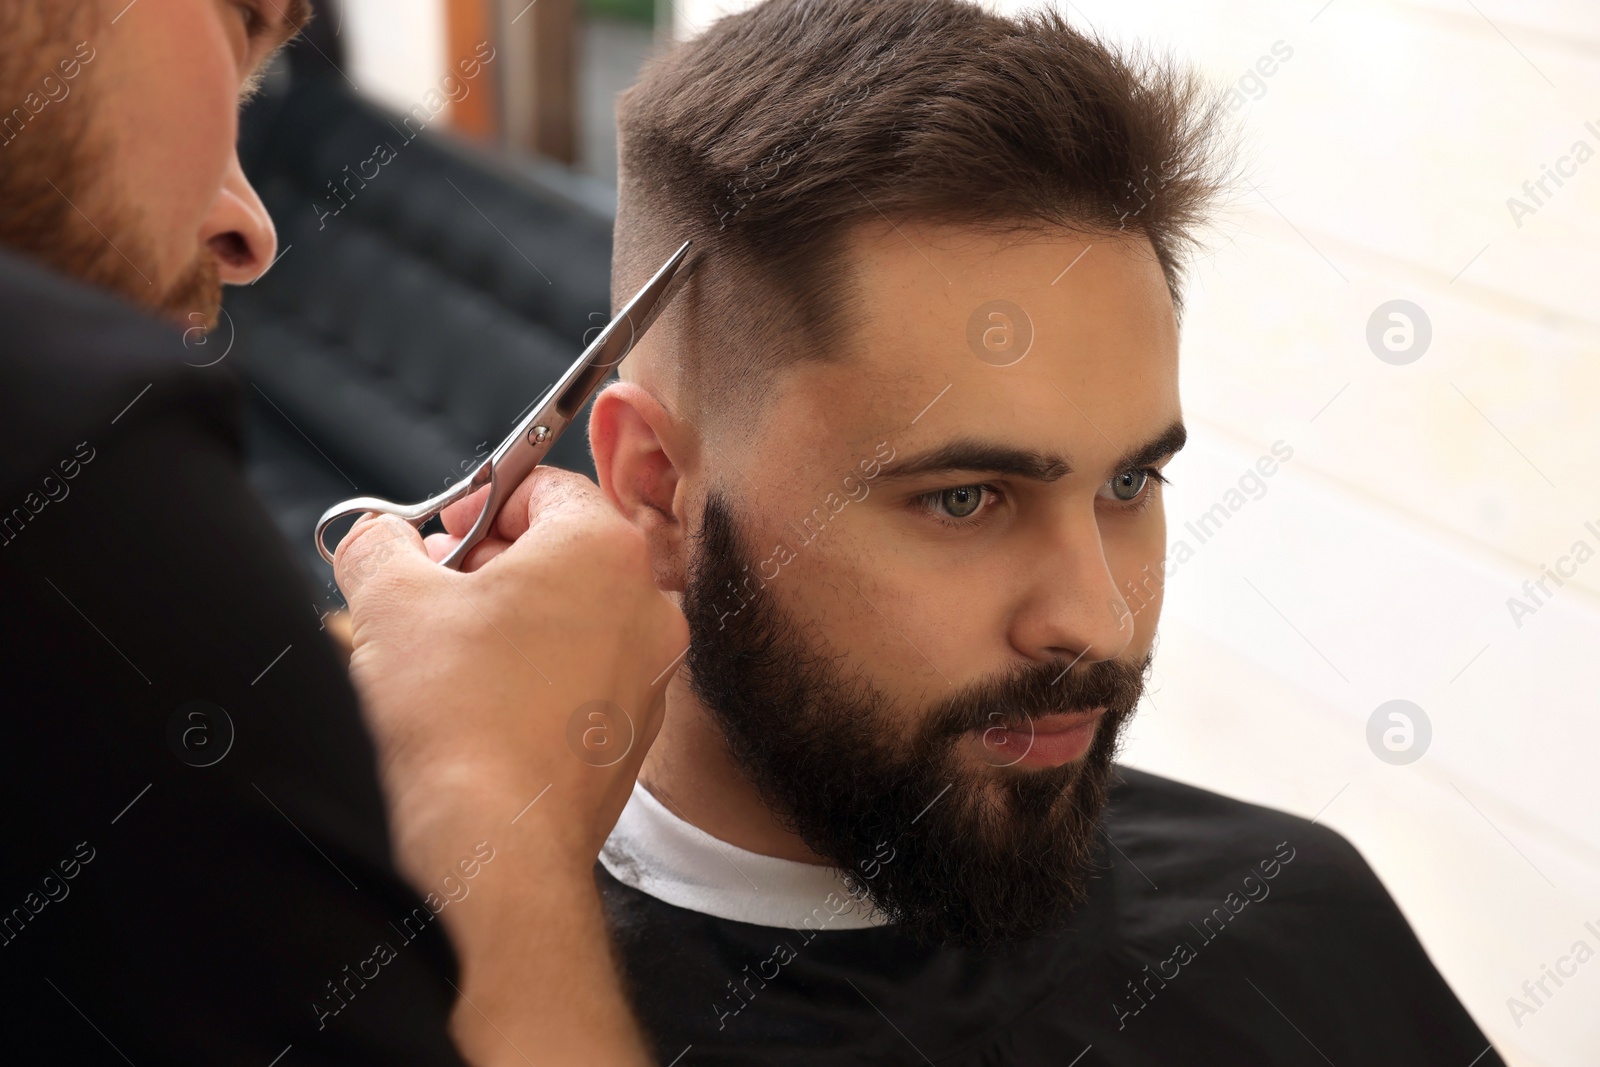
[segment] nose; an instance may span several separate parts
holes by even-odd
[[[1134,636],[1133,611],[1118,590],[1105,556],[1098,523],[1092,513],[1069,518],[1065,529],[1056,528],[1032,570],[1027,600],[1012,618],[1010,638],[1014,648],[1031,659],[1039,661],[1091,662],[1114,659],[1126,649]]]
[[[216,258],[222,282],[235,285],[249,284],[261,276],[272,263],[276,254],[277,237],[273,223],[258,195],[244,174],[235,152],[230,161],[218,197],[202,224],[200,239]]]

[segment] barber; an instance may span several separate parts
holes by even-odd
[[[239,0],[9,0],[0,7],[0,107],[23,106],[30,120],[0,146],[0,647],[0,809],[7,849],[0,871],[0,1061],[26,1062],[301,1065],[647,1063],[609,958],[591,868],[659,724],[665,687],[688,636],[681,614],[655,588],[642,538],[583,477],[542,468],[520,488],[463,574],[439,568],[414,530],[393,520],[364,519],[340,545],[335,572],[351,604],[354,648],[348,671],[300,594],[304,581],[243,476],[240,385],[226,367],[191,367],[183,332],[216,315],[216,282],[250,283],[276,256],[274,230],[234,155],[238,93],[298,26],[298,4]],[[573,714],[599,700],[619,710],[632,747],[609,768],[578,760],[566,741]]]

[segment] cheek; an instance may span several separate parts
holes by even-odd
[[[1135,630],[1129,649],[1145,650],[1152,643],[1164,597],[1167,539],[1164,509],[1158,501],[1140,521],[1103,535],[1108,565],[1117,589],[1133,619]]]
[[[218,195],[237,137],[238,77],[232,44],[227,40],[212,4],[183,3],[140,6],[128,17],[143,16],[136,36],[131,34],[126,61],[114,73],[96,105],[114,139],[114,195],[124,207],[137,209],[143,239],[159,261],[152,265],[163,281],[171,281],[195,259],[199,229]]]
[[[965,659],[979,643],[972,640],[973,629],[981,625],[981,615],[970,602],[966,611],[951,611],[952,598],[964,595],[948,582],[933,582],[879,545],[863,542],[869,531],[864,526],[851,530],[848,508],[826,543],[818,541],[793,564],[795,584],[783,590],[784,600],[798,619],[809,619],[842,673],[864,678],[901,708],[922,708],[947,694],[950,681],[973,670]]]

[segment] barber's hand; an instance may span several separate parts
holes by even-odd
[[[483,539],[464,556],[460,570],[471,573],[476,570],[511,546],[529,528],[530,514],[525,502],[536,481],[531,476],[508,499]],[[474,526],[490,492],[491,486],[484,486],[468,496],[456,501],[443,510],[439,516],[446,532],[429,535],[425,540],[425,547],[430,557],[436,561],[442,560],[452,551]],[[546,469],[540,466],[535,473]]]
[[[428,836],[440,820],[484,818],[483,836],[549,787],[541,804],[563,815],[554,828],[574,863],[590,866],[626,801],[645,752],[660,726],[667,683],[688,641],[686,624],[677,607],[655,588],[645,540],[586,477],[540,466],[506,502],[492,540],[473,554],[470,574],[451,571],[434,564],[414,528],[397,519],[364,518],[338,546],[335,575],[352,608],[353,650],[350,668],[378,749],[381,777],[394,815],[399,859],[409,873],[426,878],[438,869]]]
[[[620,515],[593,482],[573,473],[541,466],[510,497],[488,542],[469,556],[466,573],[435,564],[414,528],[394,518],[365,517],[340,544],[335,575],[351,606],[353,649],[350,667],[376,747],[400,869],[421,893],[444,895],[443,882],[460,887],[464,872],[476,871],[468,896],[435,905],[461,959],[461,993],[451,1031],[465,1059],[476,1067],[524,1063],[523,1048],[538,1048],[545,1063],[644,1064],[649,1058],[617,976],[592,871],[598,853],[628,798],[646,750],[660,727],[668,683],[688,643],[688,627],[677,607],[656,588],[643,535]],[[494,850],[492,863],[477,864],[479,842]],[[465,529],[460,509],[448,519],[457,536]]]

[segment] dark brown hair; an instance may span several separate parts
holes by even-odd
[[[1178,307],[1184,260],[1221,180],[1216,136],[1220,102],[1187,70],[1148,58],[1121,55],[1049,11],[1008,19],[961,0],[770,0],[723,20],[653,62],[619,102],[620,174],[612,301],[625,300],[681,241],[695,240],[695,275],[656,328],[668,338],[690,391],[706,396],[757,385],[784,360],[828,358],[842,352],[839,252],[850,229],[872,219],[939,221],[1018,230],[1063,226],[1084,233],[1129,232],[1148,238]]]

